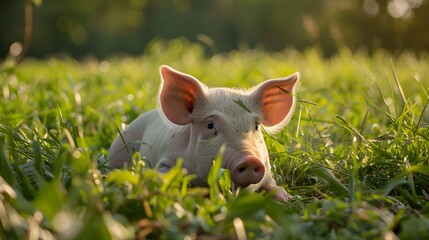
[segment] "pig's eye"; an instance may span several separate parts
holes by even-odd
[[[214,129],[215,127],[215,126],[214,122],[211,122],[211,121],[207,123],[207,128],[210,129]]]
[[[255,130],[258,131],[260,127],[260,124],[258,120],[256,120],[255,123]]]
[[[204,129],[203,130],[201,134],[202,139],[207,140],[211,139],[212,138],[217,136],[218,134],[216,122],[213,120],[206,120],[205,123],[204,122],[206,128]],[[204,126],[203,124],[202,127]]]

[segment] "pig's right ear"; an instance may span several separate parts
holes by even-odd
[[[170,67],[164,65],[160,67],[160,73],[162,81],[159,96],[159,103],[163,113],[170,122],[179,125],[187,125],[191,120],[190,116],[194,109],[195,105],[198,101],[203,101],[205,94],[206,87],[200,83],[197,79],[189,75],[177,71]]]

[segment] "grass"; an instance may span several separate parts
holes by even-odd
[[[394,58],[381,50],[369,56],[363,52],[350,53],[346,48],[330,59],[324,59],[316,48],[302,53],[291,50],[275,53],[250,50],[206,57],[201,46],[179,39],[172,42],[153,42],[141,57],[114,57],[101,61],[89,58],[78,62],[70,58],[38,60],[28,59],[18,66],[9,58],[1,63],[0,135],[0,239],[84,239],[96,237],[100,239],[158,238],[165,239],[193,239],[213,236],[220,239],[326,239],[429,239],[429,116],[427,112],[429,95],[429,57],[426,53],[418,56],[406,53]],[[285,76],[299,70],[302,75],[302,85],[298,93],[299,101],[292,122],[279,135],[266,137],[276,180],[295,197],[288,203],[278,203],[263,194],[229,191],[230,179],[226,172],[217,183],[219,157],[210,173],[210,188],[188,188],[191,176],[187,176],[178,165],[165,175],[144,167],[137,155],[129,168],[105,174],[103,165],[109,145],[120,129],[144,111],[156,107],[156,95],[159,83],[158,68],[160,64],[167,64],[195,76],[210,86],[249,87],[269,78]]]

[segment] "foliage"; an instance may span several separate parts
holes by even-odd
[[[427,17],[429,13],[429,5],[427,0],[322,0],[318,1],[310,0],[291,1],[277,0],[216,0],[210,1],[188,0],[93,0],[89,1],[75,0],[49,1],[33,0],[34,6],[33,35],[28,55],[36,58],[66,53],[78,58],[91,54],[100,57],[110,56],[114,54],[127,54],[140,55],[149,42],[158,39],[173,39],[179,37],[185,37],[204,44],[209,54],[247,48],[262,47],[269,51],[278,51],[288,47],[301,50],[317,46],[323,49],[324,54],[331,55],[335,54],[339,48],[346,46],[353,50],[364,48],[371,52],[381,47],[395,53],[399,53],[405,50],[412,50],[418,53],[423,50],[429,50],[429,31],[427,31]],[[23,3],[31,0],[0,1],[0,58],[7,56],[13,43],[21,42],[25,46],[25,40],[23,36],[25,20]]]
[[[309,239],[428,238],[429,216],[429,138],[428,93],[429,79],[428,56],[417,57],[406,53],[393,60],[380,50],[371,57],[359,52],[352,55],[346,48],[330,59],[323,59],[316,49],[301,53],[294,51],[271,53],[255,50],[204,57],[202,47],[179,39],[169,42],[153,42],[143,56],[136,58],[113,58],[101,61],[90,59],[79,62],[69,58],[40,60],[27,59],[20,66],[8,59],[1,64],[0,134],[0,239],[38,238],[43,239],[84,239],[96,236],[101,239],[157,238],[166,239],[194,239],[198,237],[277,239]],[[228,172],[219,171],[220,156],[215,161],[209,177],[210,188],[191,188],[187,185],[192,177],[185,174],[179,159],[177,166],[165,175],[146,168],[137,154],[128,168],[105,173],[103,165],[108,147],[120,128],[144,111],[153,108],[159,82],[157,69],[160,64],[167,64],[195,76],[211,86],[248,87],[270,78],[288,75],[297,70],[302,73],[302,85],[297,95],[300,100],[291,123],[279,135],[266,137],[275,177],[294,197],[289,203],[278,203],[262,193],[231,192]]]

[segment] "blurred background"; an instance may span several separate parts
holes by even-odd
[[[27,56],[42,58],[60,54],[64,54],[79,58],[89,55],[102,58],[114,55],[141,55],[151,41],[159,39],[171,39],[183,37],[193,42],[200,42],[210,54],[234,50],[240,50],[257,47],[269,51],[277,51],[289,48],[304,50],[310,47],[318,47],[325,56],[333,55],[340,48],[347,47],[353,50],[364,50],[370,53],[376,49],[382,48],[395,54],[408,50],[418,53],[429,49],[429,0],[277,0],[96,0],[1,0],[0,5],[0,58],[4,58],[14,51],[19,51],[24,41],[25,1],[30,2],[32,7],[32,34]]]

